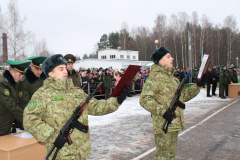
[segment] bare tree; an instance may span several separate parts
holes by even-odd
[[[35,41],[32,55],[35,56],[42,56],[49,57],[54,54],[52,53],[54,52],[50,52],[47,46],[47,43],[45,39],[44,39],[40,41]]]
[[[153,30],[155,33],[157,37],[156,37],[159,41],[160,46],[165,46],[166,44],[167,27],[167,19],[165,15],[163,14],[159,14],[161,15],[158,15],[155,21],[155,28],[154,26]]]
[[[23,25],[26,20],[26,16],[22,19],[21,20],[20,16],[16,0],[10,0],[9,4],[8,5],[8,11],[6,15],[3,15],[4,23],[2,26],[3,31],[8,34],[8,46],[9,50],[8,52],[11,58],[12,58],[17,61],[22,61],[26,60],[26,53],[29,46],[33,43],[34,39],[34,35],[29,31],[25,32],[23,28]]]
[[[130,49],[130,48],[132,44],[132,39],[128,30],[128,26],[127,23],[123,23],[119,34],[119,43],[123,50],[127,50]]]
[[[178,17],[174,14],[171,15],[170,24],[170,28],[173,34],[173,38],[172,36],[173,40],[174,46],[175,57],[176,67],[178,67],[178,62],[177,53],[177,49],[176,38],[179,31],[179,24]]]
[[[230,65],[232,58],[231,60],[232,52],[232,45],[235,40],[235,38],[234,34],[236,34],[238,32],[236,18],[232,15],[228,16],[227,16],[224,21],[224,27],[226,28],[227,34],[227,43],[228,47],[227,54],[227,64],[229,67],[229,63]]]
[[[204,14],[201,19],[201,25],[202,29],[201,27],[200,43],[200,49],[201,59],[202,59],[204,51],[204,47],[208,46],[207,45],[208,36],[207,31],[210,25],[208,17]]]
[[[198,22],[199,24],[198,19],[198,15],[196,11],[192,13],[192,38],[193,36],[192,40],[193,48],[192,46],[192,50],[194,57],[193,55],[194,59],[194,63],[193,66],[197,66],[197,41],[196,43],[197,39],[197,34],[198,36],[197,32]]]

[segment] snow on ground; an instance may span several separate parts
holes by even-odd
[[[149,143],[146,143],[146,140],[150,139],[154,142],[152,122],[151,116],[149,112],[144,109],[140,106],[139,101],[140,93],[132,97],[128,97],[119,108],[118,110],[114,112],[107,115],[101,116],[93,116],[89,115],[90,134],[92,145],[92,157],[89,159],[112,159],[112,156],[120,153],[122,157],[119,159],[128,159],[128,157],[124,157],[124,155],[134,155],[139,154],[148,147],[149,147]],[[207,111],[212,107],[218,104],[232,100],[231,98],[223,99],[217,96],[210,97],[206,97],[206,88],[201,88],[200,93],[196,97],[189,101],[185,103],[186,107],[184,114],[185,120],[196,115],[202,114]],[[215,92],[218,93],[218,90]]]

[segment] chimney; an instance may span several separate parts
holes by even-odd
[[[3,44],[3,54],[2,58],[3,60],[3,66],[7,66],[8,54],[7,39],[7,34],[5,33],[2,34]]]

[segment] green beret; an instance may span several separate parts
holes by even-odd
[[[70,54],[68,54],[63,57],[66,59],[67,63],[75,63],[76,59],[74,55]]]
[[[11,60],[7,60],[7,62],[10,66],[11,67],[17,71],[23,74],[24,74],[26,69],[30,64],[32,62],[19,62]]]
[[[30,57],[26,60],[32,60],[32,65],[37,68],[41,68],[41,65],[47,57],[41,56],[34,56]]]

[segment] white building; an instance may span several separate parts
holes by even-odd
[[[108,49],[102,50],[98,52],[98,59],[105,59],[109,60],[111,59],[128,60],[139,60],[139,56],[138,55],[139,51],[122,50],[121,51],[121,47],[118,47],[118,49]]]

